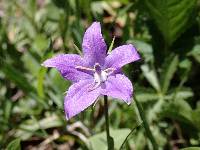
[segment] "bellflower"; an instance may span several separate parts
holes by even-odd
[[[83,50],[83,58],[79,55],[75,54],[60,54],[52,58],[46,60],[42,65],[46,67],[53,67],[57,69],[65,79],[70,80],[73,84],[69,88],[64,100],[64,109],[66,114],[66,118],[69,119],[82,111],[94,103],[100,95],[105,95],[125,101],[128,104],[130,104],[133,91],[132,83],[130,81],[121,71],[121,68],[125,65],[140,59],[140,57],[136,50],[134,46],[130,44],[120,46],[112,50],[110,54],[107,54],[107,47],[105,42],[101,33],[101,27],[99,22],[94,22],[86,31],[83,38],[82,48]]]

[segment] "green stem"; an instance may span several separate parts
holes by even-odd
[[[158,146],[152,134],[146,119],[146,117],[142,107],[138,101],[137,100],[135,96],[134,99],[136,103],[140,116],[143,122],[144,127],[147,135],[152,144],[154,150],[158,150]]]
[[[109,122],[108,107],[108,98],[105,94],[104,99],[104,112],[106,124],[106,130],[107,140],[108,150],[114,150],[114,143],[113,139],[110,135],[109,126]]]

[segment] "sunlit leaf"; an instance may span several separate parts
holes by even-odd
[[[180,150],[200,150],[200,147],[188,147],[187,148],[183,148]]]
[[[193,56],[194,57],[196,61],[200,63],[200,45],[195,45],[191,52],[188,53],[189,56]]]
[[[91,142],[91,148],[95,150],[107,150],[107,142],[106,133],[104,132],[97,134],[89,138],[90,144]],[[114,138],[115,148],[118,149],[119,149],[125,139],[130,132],[132,130],[128,129],[120,129],[116,130],[111,130],[110,133],[113,138]]]

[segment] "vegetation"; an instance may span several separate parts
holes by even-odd
[[[1,0],[0,5],[0,124],[0,149],[24,149],[89,149],[102,150],[106,149],[105,122],[103,104],[103,99],[77,116],[67,121],[63,110],[63,103],[65,92],[71,83],[63,79],[55,69],[47,69],[41,66],[41,62],[58,53],[80,53],[83,34],[88,26],[94,21],[101,21],[102,31],[106,42],[109,46],[115,36],[114,48],[129,42],[136,46],[142,58],[139,62],[135,62],[123,68],[126,75],[132,80],[134,87],[134,94],[144,111],[146,119],[154,138],[160,149],[177,149],[200,146],[200,55],[200,23],[199,0],[115,0],[8,0]],[[131,149],[135,150],[154,149],[145,131],[134,99],[130,106],[115,100],[109,102],[109,110],[111,135],[114,139],[115,149]],[[184,150],[199,149],[197,148],[188,148]]]

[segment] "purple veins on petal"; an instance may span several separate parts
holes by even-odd
[[[123,45],[116,48],[112,51],[111,51],[110,55],[107,56],[105,60],[105,67],[110,68],[110,67],[115,68],[120,68],[129,63],[136,61],[140,59],[140,57],[136,49],[132,44],[127,44],[129,45]]]
[[[105,42],[101,33],[101,27],[99,22],[94,22],[86,31],[83,38],[82,49],[83,49],[84,59],[87,60],[89,65],[92,66],[96,63],[99,63],[100,65],[104,64],[104,60],[105,61],[107,47]]]
[[[112,75],[108,77],[107,81],[100,87],[102,87],[101,89],[101,93],[102,95],[106,95],[110,96],[114,98],[121,99],[127,103],[128,104],[132,103],[131,102],[131,99],[133,91],[133,87],[131,82],[125,75],[121,74],[115,74],[117,75]]]
[[[42,65],[46,67],[53,67],[57,69],[65,79],[69,80],[73,82],[77,82],[81,80],[91,78],[91,75],[81,71],[77,70],[76,67],[77,66],[81,64],[82,65],[84,64],[83,59],[82,60],[81,56],[74,54],[60,54],[52,58],[46,60]]]
[[[98,88],[94,90],[90,91],[89,90],[93,82],[93,80],[91,79],[87,80],[80,81],[70,86],[70,87],[65,98],[64,105],[64,109],[66,114],[66,118],[69,119],[74,116],[76,115],[88,107],[93,104],[100,94],[100,89]]]

